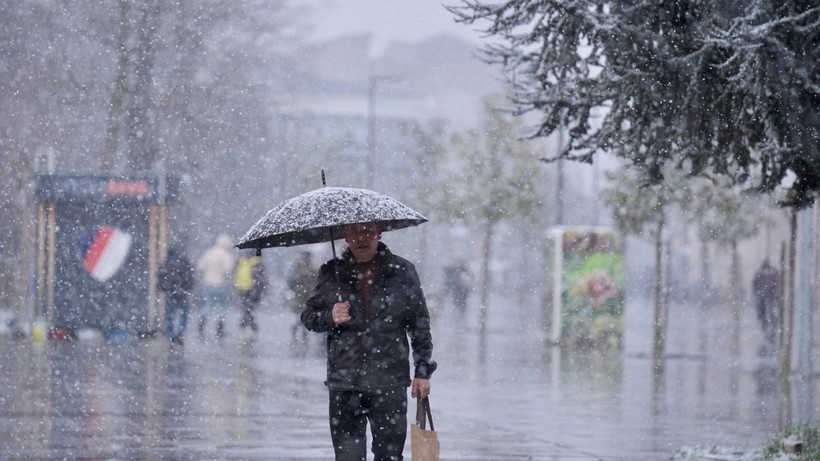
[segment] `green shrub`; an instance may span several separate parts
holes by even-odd
[[[820,460],[820,423],[816,422],[786,428],[783,432],[775,436],[763,450],[764,460],[774,460],[789,459],[783,457],[782,444],[783,440],[788,439],[800,440],[803,444],[803,450],[799,456],[794,459],[807,460]]]

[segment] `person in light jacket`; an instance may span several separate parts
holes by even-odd
[[[228,300],[231,290],[231,284],[235,261],[235,255],[231,252],[232,240],[226,235],[222,234],[217,237],[213,246],[207,249],[198,259],[196,267],[200,277],[200,281],[203,289],[203,305],[200,313],[199,332],[200,336],[204,335],[206,325],[209,315],[214,314],[217,320],[216,329],[216,334],[219,339],[224,335],[224,326]]]
[[[327,334],[327,379],[325,383],[329,390],[329,413],[331,436],[337,460],[365,460],[367,447],[366,426],[369,421],[373,438],[371,450],[375,460],[401,460],[407,433],[407,386],[415,398],[425,398],[430,392],[430,378],[437,365],[431,359],[433,347],[428,309],[414,264],[394,254],[380,240],[382,231],[376,222],[348,225],[344,236],[348,247],[339,259],[329,261],[321,267],[313,294],[307,301],[301,319],[307,330]],[[411,347],[413,364],[412,376],[410,366]]]

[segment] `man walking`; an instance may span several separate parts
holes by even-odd
[[[382,232],[377,223],[348,224],[345,234],[347,248],[340,259],[329,261],[321,267],[316,287],[301,316],[302,322],[309,331],[327,333],[328,371],[326,385],[329,390],[329,412],[331,436],[337,460],[365,460],[367,444],[366,425],[370,424],[373,439],[371,450],[376,461],[401,460],[406,439],[407,423],[407,399],[406,388],[410,385],[412,397],[425,398],[430,392],[430,377],[437,365],[431,359],[433,346],[430,329],[430,318],[417,273],[412,263],[392,253],[380,240]],[[414,366],[412,383],[410,377],[409,356],[411,346]]]
[[[165,260],[158,270],[158,288],[164,292],[166,297],[165,314],[167,335],[172,344],[183,345],[183,339],[187,324],[190,294],[194,286],[194,270],[192,265],[180,249],[170,247]]]
[[[769,344],[774,344],[778,315],[777,309],[778,307],[777,299],[780,291],[780,274],[778,270],[770,265],[769,261],[767,258],[753,278],[753,292],[755,297],[757,318],[760,322],[766,339]]]

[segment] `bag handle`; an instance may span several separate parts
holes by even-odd
[[[422,430],[426,429],[426,420],[429,419],[430,425],[430,431],[435,431],[429,402],[429,397],[422,398],[417,399],[416,423]]]

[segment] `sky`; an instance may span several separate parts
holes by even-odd
[[[308,4],[311,8],[315,28],[312,35],[314,40],[322,40],[358,32],[368,32],[373,35],[373,53],[379,53],[390,41],[414,41],[444,32],[452,34],[476,44],[480,44],[480,36],[473,25],[455,23],[453,14],[446,10],[443,5],[458,5],[458,0],[413,0],[316,0]]]

